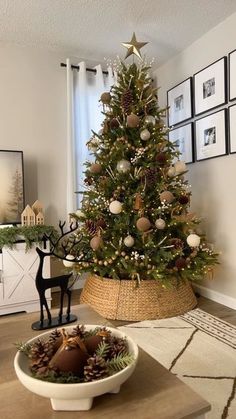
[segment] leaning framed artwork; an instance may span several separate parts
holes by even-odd
[[[235,99],[236,99],[236,50],[229,52],[229,100],[231,101]]]
[[[236,153],[236,105],[233,105],[228,108],[229,116],[229,152],[232,153]]]
[[[194,107],[195,115],[198,115],[222,105],[226,103],[227,98],[226,89],[227,82],[226,71],[226,57],[223,57],[205,68],[197,73],[193,75],[194,85]]]
[[[176,145],[176,149],[181,153],[181,159],[182,159],[187,163],[192,163],[193,161],[193,125],[191,122],[180,127],[175,128],[170,131],[169,132],[169,140]]]
[[[168,116],[168,124],[170,127],[185,121],[192,117],[192,78],[190,77],[184,81],[167,91]]]
[[[219,111],[202,118],[195,121],[195,139],[196,161],[222,156],[227,154],[226,131],[226,110],[224,109]]]

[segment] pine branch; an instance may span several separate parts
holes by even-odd
[[[119,354],[113,358],[111,360],[107,361],[107,365],[111,373],[115,373],[123,369],[129,365],[134,361],[134,356],[131,354],[126,352],[126,353]]]
[[[107,355],[110,349],[111,348],[109,344],[105,342],[101,342],[98,346],[97,350],[96,351],[96,355],[102,357],[102,358],[106,358]]]
[[[31,352],[32,344],[21,342],[17,342],[13,344],[16,346],[17,350],[23,353],[25,353],[25,355],[29,356],[30,350]]]

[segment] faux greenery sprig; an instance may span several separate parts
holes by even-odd
[[[28,226],[10,227],[0,228],[0,249],[6,246],[12,249],[16,244],[20,240],[24,240],[26,244],[26,250],[29,250],[33,244],[38,244],[43,241],[45,235],[51,235],[52,240],[58,238],[58,233],[56,229],[52,226],[40,225],[36,225],[32,226]]]

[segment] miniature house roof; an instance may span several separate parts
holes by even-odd
[[[38,200],[36,200],[32,206],[32,209],[36,215],[40,212],[42,213],[43,211],[43,207],[42,203]]]
[[[32,209],[28,204],[23,211],[22,214],[24,216],[26,216],[35,215],[33,210]]]

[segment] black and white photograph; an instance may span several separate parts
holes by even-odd
[[[227,154],[226,131],[226,111],[224,108],[223,110],[216,112],[195,121],[195,141],[196,159],[197,161],[216,157],[221,156]]]
[[[192,163],[193,161],[193,125],[194,124],[190,123],[174,129],[169,132],[169,139],[176,147],[176,148],[180,153],[179,159],[180,157],[180,159],[185,161],[185,163]]]
[[[168,110],[168,125],[171,127],[182,122],[186,121],[192,117],[192,79],[191,77],[176,86],[167,91],[167,101],[169,109]]]
[[[229,152],[232,153],[236,153],[236,105],[233,105],[228,108],[229,116]]]
[[[20,222],[21,218],[21,213],[24,208],[24,194],[23,171],[23,153],[20,151],[14,151],[0,150],[0,224],[15,224]]]
[[[226,103],[227,98],[226,91],[226,57],[223,57],[195,74],[193,78],[194,82],[194,105],[195,115],[198,115],[207,111],[215,108]]]
[[[235,99],[236,99],[236,50],[229,52],[229,100],[231,101]]]

